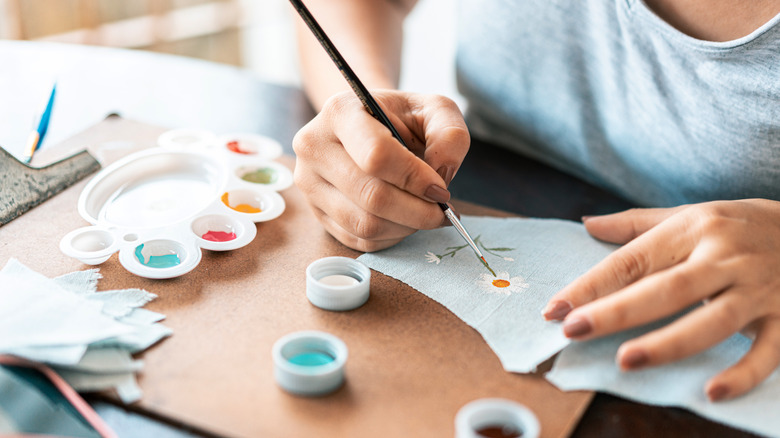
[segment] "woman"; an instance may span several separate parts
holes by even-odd
[[[578,340],[590,339],[663,318],[704,300],[705,304],[673,323],[621,345],[616,361],[626,371],[662,364],[695,354],[740,331],[756,336],[751,350],[738,363],[710,379],[704,389],[712,401],[740,396],[762,382],[780,363],[780,219],[780,0],[745,2],[734,0],[598,0],[572,3],[561,0],[460,0],[459,5],[458,86],[468,101],[467,125],[457,107],[445,97],[398,92],[402,21],[414,5],[413,0],[311,0],[306,3],[404,137],[411,151],[405,149],[365,111],[304,25],[299,25],[301,61],[306,93],[320,112],[293,140],[298,159],[294,177],[326,230],[345,245],[366,252],[391,246],[418,229],[436,228],[445,220],[436,203],[450,200],[447,188],[467,153],[471,134],[511,148],[608,189],[647,208],[583,219],[593,237],[625,245],[553,297],[543,312],[544,318],[563,321],[564,334]]]

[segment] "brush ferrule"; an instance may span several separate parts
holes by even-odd
[[[476,254],[479,258],[483,258],[483,255],[465,228],[450,207],[443,211],[445,215],[458,232],[464,239]]]

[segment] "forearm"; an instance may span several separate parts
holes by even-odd
[[[402,25],[405,17],[414,5],[415,0],[306,0],[306,5],[342,55],[367,88],[397,88],[400,73],[400,64],[402,40]],[[335,93],[348,89],[348,85],[322,47],[299,16],[296,20],[300,63],[304,89],[314,107],[319,110],[327,99]]]

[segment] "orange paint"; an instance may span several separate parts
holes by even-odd
[[[221,199],[224,204],[230,208],[236,211],[244,213],[259,213],[262,211],[261,209],[248,204],[239,204],[233,207],[229,202],[229,194],[226,192],[222,195]]]
[[[504,288],[510,286],[510,282],[506,280],[502,279],[497,279],[492,281],[492,284],[496,287],[500,288]]]
[[[260,213],[262,210],[258,208],[252,206],[248,204],[240,204],[232,208],[231,206],[231,208],[237,211],[245,213]]]

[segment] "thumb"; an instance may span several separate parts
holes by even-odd
[[[597,239],[611,243],[624,244],[632,240],[657,225],[683,208],[684,207],[644,209],[633,209],[613,214],[598,216],[589,216],[583,217],[583,223],[590,234]]]

